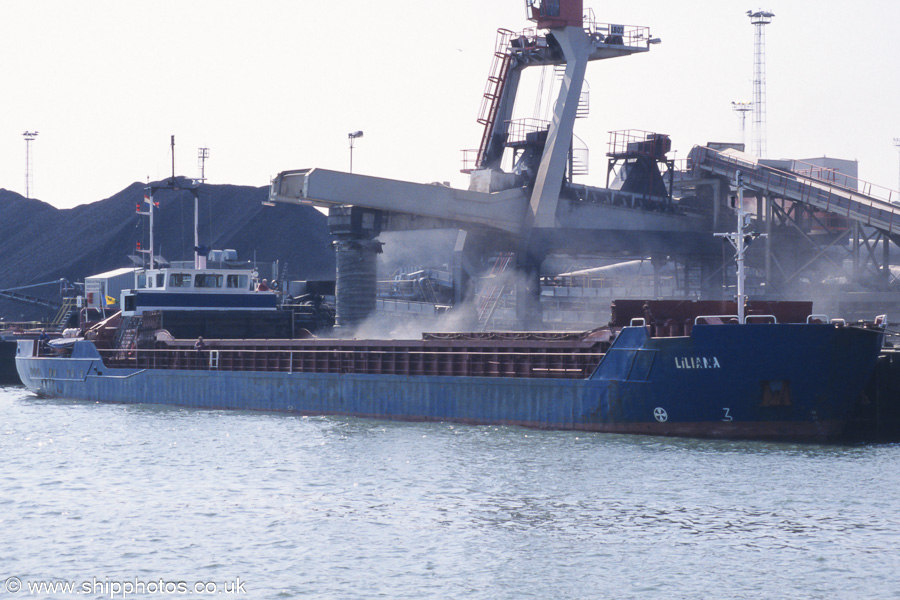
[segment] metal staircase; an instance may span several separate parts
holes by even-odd
[[[478,331],[484,331],[491,319],[498,305],[506,286],[506,282],[499,278],[505,271],[512,259],[513,253],[506,252],[499,254],[489,275],[490,282],[479,296],[478,313]]]
[[[509,49],[511,39],[515,32],[505,29],[499,29],[489,76],[487,80],[479,112],[478,123],[484,125],[484,130],[477,157],[476,165],[480,167],[489,143],[498,111],[500,101],[512,62],[512,55]]]
[[[49,327],[50,331],[57,333],[61,333],[67,326],[71,318],[77,309],[76,300],[77,299],[69,297],[64,299],[62,305],[51,323]]]
[[[590,115],[590,87],[588,81],[584,80],[582,83],[582,89],[580,93],[575,117],[576,119],[583,118],[588,118]],[[565,64],[553,65],[554,75],[557,81],[561,81],[565,77],[566,66]]]
[[[589,174],[589,150],[585,143],[577,136],[573,134],[573,139],[570,154],[570,176],[585,176]]]
[[[438,301],[436,292],[430,278],[420,278],[416,283],[425,302],[436,304]]]
[[[138,332],[142,323],[142,316],[136,315],[137,316],[124,317],[121,325],[116,332],[114,343],[114,348],[117,350],[116,357],[120,359],[126,358],[133,352],[136,345]]]

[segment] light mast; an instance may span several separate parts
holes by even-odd
[[[753,154],[758,158],[765,158],[767,153],[766,124],[766,84],[765,61],[765,26],[769,24],[775,15],[771,12],[760,10],[755,12],[747,10],[747,14],[755,28],[754,45],[754,71],[752,107],[753,111]]]
[[[736,300],[739,324],[745,323],[745,305],[747,298],[745,291],[745,271],[744,256],[749,242],[756,237],[766,237],[766,234],[761,234],[747,230],[750,224],[750,215],[744,211],[743,200],[743,191],[744,185],[742,172],[738,170],[735,174],[735,182],[737,190],[737,197],[735,210],[737,218],[737,226],[734,233],[716,233],[715,236],[727,239],[735,249],[735,258],[737,266],[737,281]]]
[[[30,199],[31,197],[32,178],[31,159],[31,152],[30,150],[32,141],[38,136],[39,132],[35,131],[26,131],[22,134],[26,143],[26,169],[25,173],[26,193],[26,198]]]

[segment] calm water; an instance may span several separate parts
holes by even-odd
[[[21,388],[0,388],[0,597],[109,598],[123,582],[217,586],[218,597],[279,598],[692,598],[898,598],[900,592],[900,445],[840,447],[697,441],[459,426],[91,404],[38,399]],[[89,593],[29,593],[27,586],[45,580],[90,583]],[[181,597],[187,594],[150,593],[154,588],[125,597]],[[12,581],[23,585],[15,596],[3,588]]]

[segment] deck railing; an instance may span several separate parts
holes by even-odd
[[[306,348],[239,348],[211,347],[200,352],[188,349],[153,349],[99,350],[106,367],[176,370],[201,370],[308,373],[400,375],[465,376],[567,379],[582,379],[590,376],[604,354],[594,347],[569,347],[556,349],[540,348],[451,348],[370,347],[363,349],[348,347]]]

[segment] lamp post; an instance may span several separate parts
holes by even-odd
[[[350,173],[354,172],[353,171],[353,157],[354,141],[359,138],[363,137],[363,131],[359,130],[348,134],[349,141],[350,157]]]
[[[741,143],[745,146],[744,151],[747,151],[746,145],[745,124],[747,112],[752,111],[752,103],[744,101],[738,102],[732,101],[732,110],[739,115],[741,124]]]

